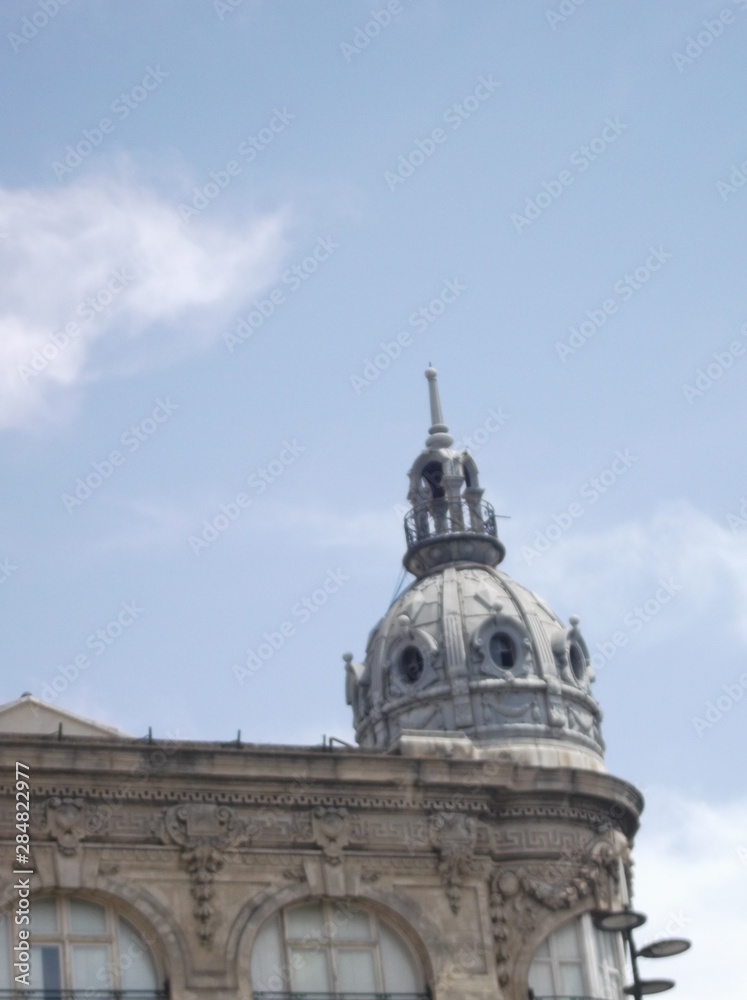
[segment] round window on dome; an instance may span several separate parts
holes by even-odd
[[[512,669],[516,664],[516,646],[513,639],[509,635],[504,632],[496,632],[491,637],[489,641],[489,652],[491,658],[496,665],[504,669]]]
[[[422,674],[424,669],[424,660],[422,654],[418,648],[413,645],[409,645],[402,651],[399,661],[399,671],[403,680],[410,684],[413,684],[418,681]]]
[[[574,676],[578,681],[582,680],[586,667],[586,658],[580,646],[577,642],[572,642],[570,645],[569,655],[571,668]]]

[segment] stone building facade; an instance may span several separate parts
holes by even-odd
[[[441,416],[435,372],[429,368],[432,424],[426,446],[411,470],[405,565],[416,578],[373,629],[363,661],[345,654],[346,688],[360,746],[303,747],[138,740],[69,715],[27,696],[0,709],[1,805],[0,822],[0,992],[29,984],[33,997],[216,1000],[318,997],[456,1000],[527,1000],[527,996],[621,999],[623,960],[617,936],[595,931],[589,913],[619,907],[629,898],[630,848],[643,804],[639,792],[604,769],[599,709],[591,694],[592,668],[577,618],[565,626],[542,600],[497,570],[504,553],[470,453],[456,450]],[[28,876],[11,874],[22,866],[13,824],[23,815],[24,774],[30,788]],[[22,920],[26,878],[31,910],[30,937]],[[24,981],[21,961],[30,945],[30,972]]]

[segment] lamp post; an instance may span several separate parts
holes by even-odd
[[[592,914],[593,924],[600,930],[611,933],[619,932],[623,934],[629,948],[633,977],[633,984],[624,988],[622,992],[639,1000],[645,995],[664,992],[674,987],[674,981],[668,979],[640,980],[638,965],[638,957],[650,958],[667,957],[682,953],[691,947],[691,942],[686,939],[667,939],[654,942],[639,950],[635,948],[632,933],[634,929],[643,925],[647,919],[645,915],[626,908],[618,911],[597,911]]]

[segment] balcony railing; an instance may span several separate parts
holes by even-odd
[[[470,533],[480,535],[490,535],[497,538],[496,517],[492,505],[485,501],[463,496],[453,498],[438,498],[416,506],[405,515],[404,523],[407,545],[411,547],[429,539],[456,533]]]

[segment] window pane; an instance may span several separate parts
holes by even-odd
[[[381,956],[385,991],[393,993],[417,993],[423,991],[423,986],[410,953],[406,946],[393,931],[382,924],[380,928]]]
[[[149,949],[145,942],[133,927],[124,920],[119,919],[119,963],[121,971],[121,988],[125,990],[155,990],[157,986],[157,977],[154,963]]]
[[[0,990],[9,990],[11,987],[11,948],[10,923],[6,915],[0,914]]]
[[[251,963],[252,989],[256,992],[268,992],[272,991],[281,992],[288,990],[287,970],[283,953],[280,918],[274,917],[263,925],[256,938],[253,949]]]
[[[77,945],[72,948],[73,979],[72,988],[79,990],[103,990],[109,978],[110,957],[110,950],[104,945]]]
[[[106,914],[103,907],[89,902],[78,900],[69,900],[69,908],[71,932],[76,935],[90,935],[101,936],[107,934]]]
[[[30,908],[31,920],[31,930],[34,935],[47,936],[56,934],[58,929],[57,916],[57,907],[56,900],[47,898],[48,899],[32,900]]]
[[[331,992],[331,987],[328,966],[328,949],[311,949],[289,948],[289,959],[291,967],[291,979],[294,990],[313,992]]]
[[[535,953],[535,958],[550,958],[550,953],[549,938],[545,938],[542,942],[537,949]]]
[[[580,945],[576,920],[569,923],[566,923],[552,934],[552,940],[553,950],[558,959],[562,961],[570,960],[579,962],[581,958]]]
[[[335,907],[332,914],[332,920],[334,928],[333,935],[336,940],[343,941],[372,941],[372,934],[369,915],[340,907]]]
[[[288,937],[296,940],[301,939],[318,940],[323,938],[323,916],[321,904],[312,903],[293,908],[286,913],[286,928]]]
[[[528,984],[537,997],[551,997],[555,995],[555,988],[553,983],[550,963],[534,960],[530,968]]]
[[[580,997],[585,995],[584,982],[580,963],[561,963],[560,969],[561,973],[561,989],[564,994],[571,996],[575,995]]]
[[[337,949],[335,954],[337,969],[337,981],[334,988],[339,992],[373,992],[379,988],[376,975],[373,952],[369,949]]]
[[[59,948],[52,946],[36,946],[31,948],[31,988],[35,990],[58,990],[62,988]]]

